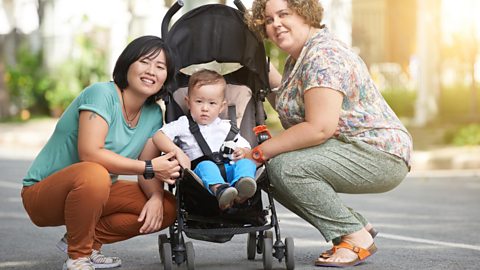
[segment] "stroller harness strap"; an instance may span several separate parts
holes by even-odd
[[[198,125],[193,119],[190,113],[188,113],[187,117],[189,121],[189,129],[195,138],[202,151],[205,155],[192,161],[192,168],[196,167],[198,163],[204,160],[212,160],[219,168],[222,176],[226,181],[226,172],[224,164],[224,159],[222,155],[219,151],[213,152],[211,150],[201,133]],[[233,121],[230,121],[231,127],[224,141],[232,141],[239,132],[239,129]]]

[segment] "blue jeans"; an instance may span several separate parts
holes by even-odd
[[[249,159],[244,158],[244,159],[239,160],[232,164],[226,163],[224,164],[227,178],[227,182],[230,186],[234,186],[237,181],[241,178],[246,177],[250,177],[254,179],[256,170],[256,166],[254,162]],[[199,163],[193,171],[202,179],[205,189],[206,188],[212,193],[209,187],[216,184],[224,184],[225,182],[221,174],[219,167],[212,161],[208,160]]]

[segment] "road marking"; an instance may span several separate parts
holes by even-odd
[[[380,237],[388,239],[403,241],[419,243],[441,246],[452,247],[480,251],[480,246],[458,243],[439,241],[420,238],[412,237],[405,236],[380,232],[377,237]],[[279,221],[280,226],[284,225],[291,226],[309,228],[314,228],[309,224],[300,220],[290,220],[287,218],[292,218],[294,214],[289,213],[287,214],[282,214],[278,215],[280,220]],[[302,239],[295,238],[296,244],[299,239],[303,245],[318,245],[318,241],[314,241]],[[284,219],[280,219],[283,217]]]
[[[22,199],[19,197],[9,197],[5,199],[7,200],[6,201],[10,202],[14,202],[14,203],[18,202],[22,202]]]
[[[25,219],[29,219],[28,214],[27,216],[26,212],[18,213],[20,212],[0,212],[0,218],[12,218]]]
[[[5,181],[0,181],[0,188],[7,188],[18,189],[18,190],[22,189],[22,183],[9,182]]]
[[[440,241],[417,238],[404,236],[385,233],[379,233],[379,237],[396,240],[413,242],[420,243],[435,245],[451,247],[480,251],[480,246],[470,245],[468,244],[456,243]]]
[[[14,267],[17,266],[32,266],[38,264],[37,262],[25,261],[12,261],[8,262],[8,261],[6,262],[0,262],[0,268]]]

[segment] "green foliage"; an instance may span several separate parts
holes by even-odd
[[[381,92],[383,96],[389,105],[397,115],[399,117],[404,117],[409,118],[413,117],[416,97],[417,93],[414,91],[407,89],[386,89]]]
[[[76,38],[76,46],[73,52],[73,57],[64,62],[51,70],[47,71],[42,67],[43,61],[41,52],[32,52],[26,45],[22,45],[17,51],[17,62],[15,66],[6,67],[5,81],[12,101],[20,110],[26,109],[35,114],[47,114],[51,111],[56,116],[64,110],[80,92],[84,88],[94,82],[108,79],[105,68],[107,62],[105,49],[95,43],[93,39],[83,35]]]
[[[480,145],[480,125],[478,124],[472,124],[465,126],[458,129],[453,132],[450,132],[446,134],[446,142],[449,144],[458,145],[456,146],[476,145]]]
[[[47,72],[42,67],[42,54],[39,52],[33,52],[24,44],[19,47],[16,57],[17,61],[16,66],[9,66],[6,68],[5,79],[6,84],[11,100],[20,110],[27,109],[37,113],[44,113],[48,112],[48,106],[45,97],[45,93],[52,87],[54,82],[48,76]]]
[[[460,118],[464,118],[472,113],[472,93],[470,87],[465,85],[456,85],[449,87],[444,87],[441,92],[439,99],[439,117],[445,120],[456,121]],[[477,98],[476,103],[479,111],[480,109],[480,90],[477,89]]]
[[[50,110],[62,112],[85,87],[95,82],[107,79],[106,78],[105,67],[106,61],[105,52],[99,48],[98,44],[95,44],[92,39],[85,36],[79,36],[76,40],[79,47],[76,58],[68,60],[54,69],[50,76],[52,77],[55,82],[55,86],[44,95],[48,101]]]
[[[267,57],[270,57],[270,60],[274,66],[275,67],[277,68],[281,75],[283,72],[284,65],[287,57],[287,54],[274,45],[271,41],[267,40],[264,43],[264,45]]]

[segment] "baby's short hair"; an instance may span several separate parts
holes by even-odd
[[[224,90],[223,92],[225,93],[226,86],[226,82],[223,76],[215,71],[210,70],[206,69],[202,69],[198,71],[197,71],[190,76],[188,86],[188,95],[194,89],[206,85],[223,84],[224,86]]]

